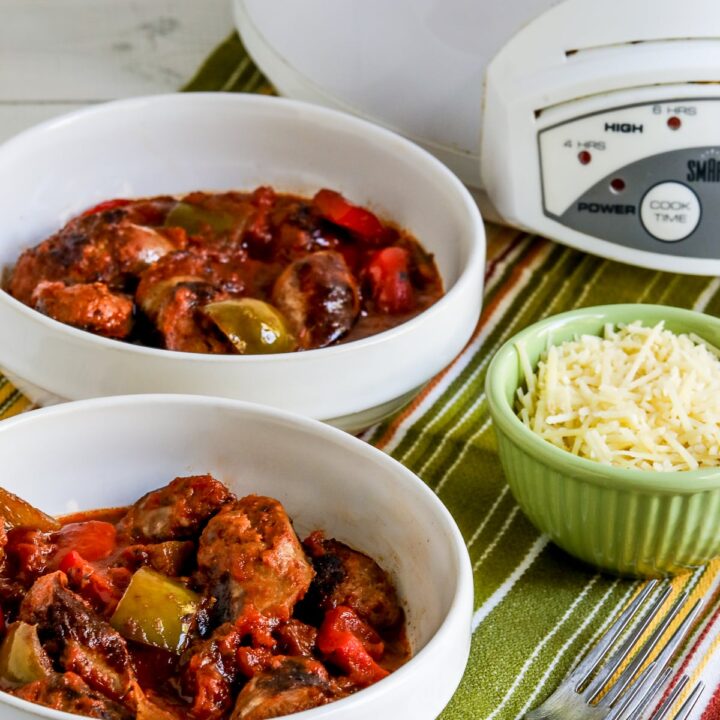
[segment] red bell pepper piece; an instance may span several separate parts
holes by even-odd
[[[261,614],[251,605],[247,605],[242,614],[235,622],[235,627],[242,637],[249,636],[254,647],[273,647],[276,642],[272,635],[272,631],[279,623],[279,619]]]
[[[406,312],[414,309],[416,300],[414,290],[409,277],[409,253],[406,249],[395,246],[391,246],[378,251],[372,256],[367,266],[367,274],[370,280],[372,296],[379,311],[392,314]]]
[[[59,569],[67,575],[69,585],[73,590],[86,599],[98,610],[103,614],[108,615],[113,612],[124,592],[114,584],[109,577],[94,567],[77,551],[73,550],[65,554],[59,564]]]
[[[78,568],[84,568],[86,564],[85,561],[77,551],[68,551],[63,557],[59,564],[58,569],[65,573],[68,576],[72,570]]]
[[[339,606],[327,612],[319,631],[317,639],[317,648],[326,658],[348,674],[351,680],[360,685],[369,685],[387,676],[390,673],[375,662],[384,652],[384,643],[373,629],[361,620],[351,608],[344,606]]]
[[[104,201],[88,209],[82,213],[81,217],[85,217],[91,215],[126,206],[132,202],[130,199],[114,199],[112,200]]]
[[[112,524],[102,521],[91,520],[77,523],[71,523],[62,527],[55,536],[56,546],[53,562],[57,568],[67,575],[70,587],[87,600],[102,613],[111,613],[122,595],[122,591],[104,570],[95,567],[92,563],[107,559],[116,550],[116,529]]]
[[[373,213],[359,206],[352,204],[340,194],[332,190],[322,189],[313,197],[313,204],[320,215],[332,223],[348,230],[364,241],[372,243],[379,241],[384,233],[384,226]]]
[[[92,562],[104,559],[110,555],[116,548],[116,529],[114,525],[103,521],[90,520],[66,525],[59,530],[56,537],[57,551],[56,558],[61,561],[66,551],[72,550],[76,551],[87,561]]]

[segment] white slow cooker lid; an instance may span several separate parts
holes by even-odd
[[[334,107],[369,119],[414,140],[440,157],[469,185],[480,186],[479,149],[484,72],[491,58],[517,30],[556,2],[552,0],[515,0],[503,3],[474,0],[305,0],[234,0],[238,28],[251,55],[282,94]]]

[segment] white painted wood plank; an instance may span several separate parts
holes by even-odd
[[[213,48],[230,33],[233,27],[229,0],[0,0],[0,103],[51,100],[69,103],[101,100],[175,90],[190,78]]]
[[[123,97],[175,91],[192,77],[203,61],[233,29],[230,0],[0,0],[0,142],[34,124],[92,103]]]

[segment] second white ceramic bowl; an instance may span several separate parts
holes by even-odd
[[[315,421],[240,402],[209,398],[165,395],[108,398],[69,404],[28,413],[0,423],[0,455],[3,459],[3,486],[54,515],[78,510],[126,505],[178,475],[211,473],[239,495],[255,493],[276,497],[286,507],[301,538],[316,528],[374,557],[391,575],[406,609],[408,633],[414,656],[406,665],[375,685],[338,702],[292,716],[306,720],[366,720],[370,718],[407,718],[433,720],[448,702],[463,674],[469,652],[473,589],[470,562],[463,539],[452,518],[435,494],[407,469],[378,450],[346,434]],[[0,692],[0,717],[4,720],[31,720],[38,717],[72,720],[77,717],[36,706]]]
[[[0,326],[3,330],[0,365],[34,401],[39,403],[132,393],[155,392],[205,394],[259,402],[329,421],[350,431],[365,427],[400,406],[459,352],[471,334],[479,316],[483,282],[485,239],[479,211],[466,189],[445,166],[412,143],[368,123],[334,111],[292,101],[253,95],[211,93],[170,95],[110,103],[54,120],[25,132],[0,147],[0,268],[12,267],[22,250],[44,239],[80,211],[105,199],[182,193],[194,190],[249,189],[264,183],[285,191],[311,194],[321,187],[332,187],[413,232],[435,256],[446,287],[446,295],[425,312],[401,326],[364,340],[314,351],[267,356],[225,356],[197,355],[141,347],[102,338],[51,320],[0,291]]]

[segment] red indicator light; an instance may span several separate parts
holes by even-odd
[[[681,119],[676,116],[672,116],[668,118],[667,123],[668,127],[672,130],[677,130],[681,127],[682,123]]]
[[[621,178],[614,178],[610,183],[611,192],[612,191],[615,193],[619,193],[625,190],[626,185],[625,181]]]
[[[586,165],[590,163],[592,159],[592,156],[590,152],[586,150],[578,152],[578,159],[581,164]]]

